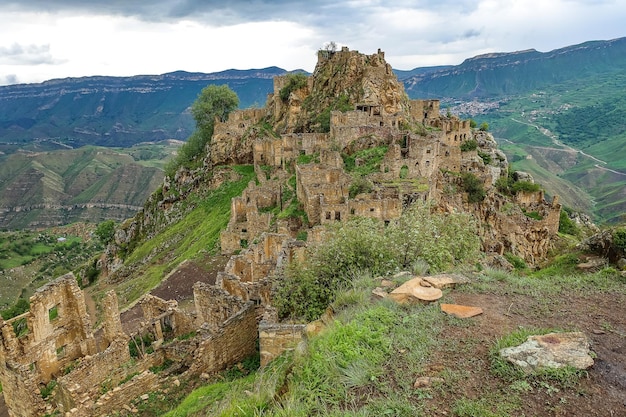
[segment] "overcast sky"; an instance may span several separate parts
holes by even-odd
[[[276,66],[289,70],[301,68],[312,72],[316,61],[316,51],[330,41],[370,55],[380,48],[385,51],[387,61],[396,69],[460,63],[466,58],[489,52],[509,52],[533,48],[543,52],[591,40],[606,40],[626,36],[626,0],[356,0],[346,1],[324,0],[24,0],[0,0],[0,85],[42,81],[54,78],[100,75],[126,76],[144,74],[159,74],[180,70],[192,72],[214,72],[233,68],[246,69]]]

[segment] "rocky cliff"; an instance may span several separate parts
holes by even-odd
[[[285,232],[292,237],[309,228],[335,221],[345,221],[356,215],[373,216],[388,221],[398,217],[407,206],[417,201],[431,201],[441,211],[461,210],[473,213],[479,221],[484,250],[499,255],[510,253],[532,264],[544,258],[558,229],[560,206],[556,198],[550,203],[545,201],[542,191],[536,186],[529,191],[511,192],[510,188],[495,186],[511,177],[507,160],[489,133],[471,128],[468,121],[440,113],[438,100],[410,100],[380,51],[368,56],[345,48],[337,52],[320,51],[318,63],[312,77],[284,94],[292,76],[277,76],[274,81],[274,93],[270,95],[264,108],[232,112],[227,122],[217,122],[213,138],[206,151],[203,167],[193,172],[182,170],[173,178],[166,178],[163,187],[149,199],[144,209],[117,232],[115,244],[109,250],[109,265],[119,264],[127,251],[138,239],[147,238],[182,216],[179,203],[200,190],[212,189],[228,180],[232,174],[220,167],[238,164],[254,164],[258,185],[249,185],[246,201],[233,202],[227,240],[221,241],[225,254],[243,250],[263,232]],[[281,218],[277,203],[282,207],[290,204],[306,213],[306,221]],[[365,172],[354,167],[369,165],[367,153],[373,148],[382,156]],[[357,197],[350,192],[362,179],[371,186]],[[468,188],[467,181],[476,179],[480,193]],[[319,120],[327,116],[328,129],[321,129]],[[343,110],[336,110],[339,100]]]

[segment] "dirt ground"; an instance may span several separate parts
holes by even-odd
[[[563,293],[546,302],[546,297],[535,298],[530,296],[511,293],[497,294],[480,294],[454,291],[446,296],[446,302],[483,307],[484,314],[469,319],[450,321],[442,333],[445,348],[436,353],[430,366],[430,373],[434,376],[440,374],[443,369],[453,370],[454,374],[464,376],[454,381],[454,393],[433,391],[432,397],[428,402],[429,415],[452,415],[450,397],[475,399],[488,398],[495,393],[501,393],[505,382],[490,374],[489,350],[496,340],[520,327],[531,328],[554,328],[583,331],[590,341],[591,349],[597,356],[595,364],[575,388],[559,389],[548,384],[521,394],[523,412],[514,415],[563,417],[568,416],[626,417],[626,293],[597,293],[586,296],[574,296],[565,288]]]
[[[192,310],[196,307],[193,304],[193,285],[197,282],[202,282],[210,284],[215,284],[218,272],[223,271],[230,257],[219,255],[208,255],[204,258],[196,261],[185,262],[171,274],[156,288],[149,293],[165,300],[176,300],[181,308]],[[121,314],[122,327],[126,333],[131,334],[136,330],[143,317],[140,306],[136,305]]]

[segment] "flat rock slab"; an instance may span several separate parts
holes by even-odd
[[[594,361],[590,354],[589,345],[587,338],[582,332],[570,332],[568,333],[552,333],[544,335],[529,336],[526,342],[516,347],[505,348],[500,350],[500,355],[509,361],[519,366],[526,372],[531,372],[543,368],[559,368],[567,366],[571,366],[578,369],[586,369],[593,365]]]
[[[453,304],[441,304],[440,307],[442,311],[446,313],[454,316],[458,318],[468,318],[473,317],[479,315],[483,313],[483,309],[480,307],[459,305]]]
[[[406,282],[394,290],[389,295],[390,298],[401,304],[416,302],[431,302],[437,300],[442,297],[443,293],[440,289],[432,287],[425,287],[420,284],[424,281],[420,277],[414,278]]]
[[[439,275],[420,277],[425,281],[429,283],[434,287],[439,289],[452,288],[460,284],[467,283],[468,281],[466,278],[460,275],[444,274]]]

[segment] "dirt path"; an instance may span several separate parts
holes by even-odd
[[[485,313],[465,321],[451,320],[442,333],[445,348],[435,354],[433,359],[434,369],[449,369],[452,373],[466,376],[455,381],[454,394],[457,398],[487,398],[502,391],[503,381],[494,376],[490,370],[489,351],[497,339],[521,327],[530,328],[553,328],[582,331],[587,335],[596,358],[594,365],[575,389],[562,389],[546,384],[520,394],[522,401],[520,415],[560,417],[571,416],[599,417],[626,416],[626,294],[619,293],[580,295],[565,291],[557,297],[518,295],[513,293],[495,294],[482,294],[454,292],[449,295],[453,302],[464,305],[481,306]],[[451,415],[450,392],[445,396],[434,395],[428,402],[428,409],[432,410],[432,415]]]

